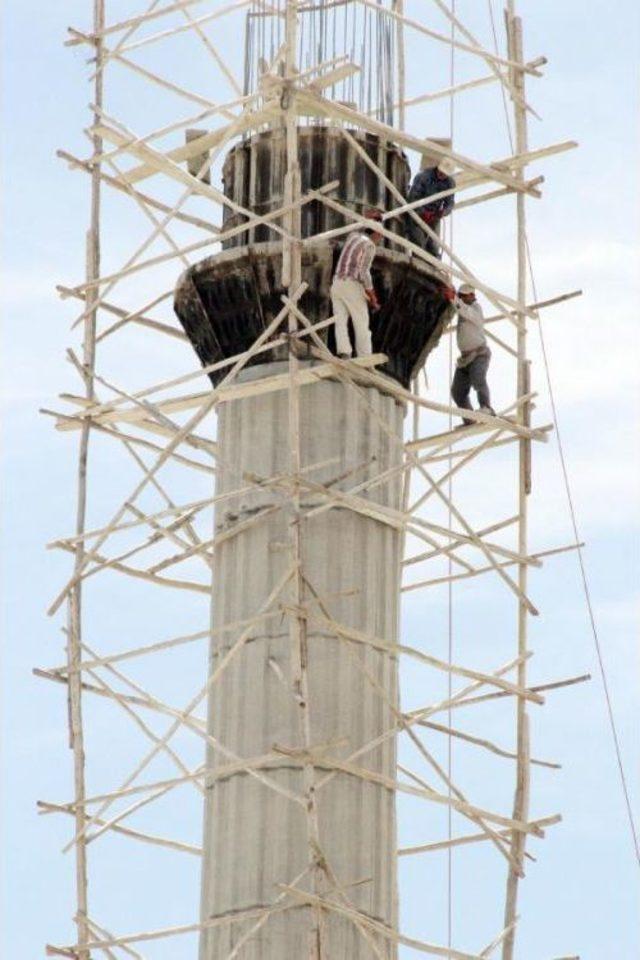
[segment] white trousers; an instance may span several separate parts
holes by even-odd
[[[334,279],[331,288],[331,297],[333,312],[335,316],[335,327],[336,345],[338,354],[353,355],[348,330],[348,317],[352,319],[354,328],[356,344],[356,352],[358,356],[372,355],[371,335],[369,327],[369,314],[368,305],[363,285],[356,281],[349,279]]]

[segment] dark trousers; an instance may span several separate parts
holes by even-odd
[[[408,237],[411,241],[433,256],[442,259],[442,249],[440,245],[410,217],[407,217],[409,226]],[[435,234],[439,235],[441,218],[434,220],[428,225]],[[419,210],[415,212],[420,216]]]
[[[488,352],[477,357],[464,367],[456,367],[451,387],[451,394],[456,406],[465,409],[473,409],[469,399],[472,386],[476,392],[479,406],[491,408],[489,388],[487,382],[487,373],[490,361],[490,353]]]

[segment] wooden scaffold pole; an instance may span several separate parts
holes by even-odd
[[[283,281],[287,284],[290,296],[302,284],[301,216],[299,206],[294,206],[301,197],[301,182],[298,149],[298,114],[296,102],[295,79],[297,73],[298,21],[298,0],[287,0],[285,15],[285,42],[284,65],[285,76],[280,104],[284,117],[286,145],[285,205],[292,207],[285,220],[286,235],[283,239]],[[291,520],[290,543],[295,572],[292,582],[292,592],[296,609],[304,607],[305,593],[301,498],[301,434],[299,362],[293,342],[298,330],[298,319],[293,309],[288,313],[289,361],[288,419],[289,423],[289,468],[292,479],[290,506]],[[312,745],[309,705],[307,622],[303,616],[294,614],[289,617],[291,648],[291,680],[295,701],[299,709],[300,734],[304,751],[308,755]],[[309,854],[309,868],[316,895],[320,889],[320,838],[315,786],[315,771],[311,761],[303,765],[303,778]],[[310,909],[312,920],[309,932],[309,960],[323,960],[323,919],[321,909],[317,906]]]
[[[79,578],[68,596],[67,622],[68,707],[70,747],[73,751],[76,843],[75,848],[76,900],[75,919],[79,949],[78,960],[89,960],[89,951],[86,946],[92,937],[88,919],[88,879],[86,841],[84,834],[85,818],[83,805],[86,793],[85,784],[85,757],[82,715],[82,676],[80,666],[82,655],[82,583]],[[100,163],[96,163],[91,173],[90,218],[86,247],[86,282],[92,282],[100,273],[100,233],[101,177]],[[96,343],[97,289],[92,287],[87,294],[87,312],[84,324],[83,341],[83,363],[85,394],[89,401],[93,401],[94,391],[95,347]],[[79,445],[76,520],[76,535],[81,536],[85,528],[87,500],[87,480],[90,422],[86,421],[82,426]],[[93,0],[93,26],[96,63],[101,66],[103,41],[99,36],[104,28],[105,18],[104,0]],[[103,71],[99,69],[94,79],[94,123],[98,122],[103,102]],[[78,573],[84,566],[85,541],[80,540],[75,549],[74,573]],[[93,156],[97,157],[104,151],[101,137],[94,133],[92,140]]]
[[[525,699],[518,698],[516,704],[516,718],[517,764],[513,819],[528,817],[530,773],[529,721]],[[512,835],[511,852],[520,869],[509,868],[507,883],[505,909],[505,926],[509,929],[502,946],[502,960],[514,960],[515,927],[519,881],[525,856],[526,838],[515,830]],[[531,490],[531,443],[522,437],[518,442],[518,552],[525,557],[528,551],[528,496]],[[517,298],[519,303],[526,303],[527,283],[526,213],[524,194],[518,193],[516,197],[517,253]],[[512,68],[513,87],[519,96],[512,97],[515,129],[515,148],[518,153],[527,151],[527,118],[524,104],[525,82],[523,69]],[[517,334],[517,396],[527,394],[530,390],[529,362],[527,358],[527,341],[526,316],[520,313]],[[522,21],[515,13],[515,0],[508,0],[505,16],[509,58],[523,65]],[[528,629],[528,610],[520,598],[517,613],[517,639],[519,656],[527,649]],[[518,566],[518,585],[522,594],[526,595],[528,576],[528,565],[522,561]],[[518,685],[525,688],[527,684],[527,663],[523,659],[518,666]],[[519,422],[525,427],[530,421],[530,403],[524,403],[518,413]],[[522,177],[522,172],[517,172],[516,177]]]

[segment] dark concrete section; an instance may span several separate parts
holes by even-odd
[[[341,184],[333,196],[348,208],[360,213],[369,208],[389,209],[394,205],[392,196],[373,171],[351,148],[339,130],[322,126],[309,126],[298,129],[301,193],[317,188],[336,180]],[[286,167],[286,146],[284,129],[274,129],[257,134],[235,146],[226,157],[223,169],[223,187],[225,195],[259,215],[265,215],[284,205],[284,179]],[[405,197],[409,188],[410,168],[405,155],[399,148],[372,135],[352,129],[351,134]],[[344,225],[344,216],[318,201],[311,201],[301,209],[301,235],[306,238]],[[224,249],[280,239],[274,231],[263,225],[241,234],[223,244]],[[247,221],[245,217],[225,207],[223,223],[226,230]],[[389,229],[400,234],[403,229],[399,221],[390,221]]]
[[[281,244],[261,244],[250,248],[229,251],[202,261],[187,270],[178,281],[175,297],[175,310],[203,366],[247,350],[283,307],[281,297],[286,291],[281,278]],[[423,365],[428,354],[437,343],[450,312],[449,305],[442,295],[440,282],[407,256],[382,248],[375,259],[372,274],[382,309],[371,317],[373,351],[387,354],[389,361],[381,370],[405,386]],[[313,324],[331,316],[330,283],[338,248],[326,243],[304,251],[302,276],[310,287],[300,300],[300,308]],[[251,363],[265,363],[287,358],[283,348],[258,355]],[[333,329],[319,333],[331,351],[335,352]],[[213,383],[219,383],[228,368],[209,374]]]
[[[282,242],[270,228],[261,226],[230,239],[221,253],[190,267],[178,280],[173,307],[204,366],[246,351],[282,308]],[[379,247],[371,273],[382,308],[370,318],[374,352],[385,352],[390,360],[382,370],[407,387],[438,341],[452,310],[442,294],[442,282],[425,263],[385,243]],[[302,192],[337,179],[341,182],[334,195],[343,204],[360,213],[369,208],[391,209],[395,205],[378,178],[351,149],[337,130],[319,126],[299,129]],[[256,135],[232,148],[225,162],[223,177],[225,194],[258,214],[265,214],[283,205],[285,159],[283,130],[277,129]],[[302,276],[308,287],[299,307],[313,324],[331,316],[330,284],[344,237],[303,248]],[[405,156],[395,145],[382,143],[372,135],[358,133],[356,138],[406,196],[410,169]],[[302,208],[302,236],[306,238],[345,225],[345,217],[315,201]],[[283,348],[259,354],[252,363],[259,364],[287,358]],[[228,228],[238,225],[244,218],[225,209],[224,225]],[[334,333],[322,330],[322,338],[335,353]],[[391,220],[388,228],[402,235],[404,223]],[[209,375],[215,385],[226,374],[224,368]]]

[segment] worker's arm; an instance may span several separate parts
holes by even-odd
[[[367,244],[363,244],[363,248],[359,265],[358,274],[358,278],[367,292],[373,289],[373,283],[371,273],[371,266],[375,253],[375,245],[370,240]]]
[[[359,273],[360,279],[364,287],[366,297],[372,310],[378,310],[380,306],[373,284],[371,273],[371,266],[375,253],[375,245],[371,242],[366,245],[362,255],[362,260]]]
[[[427,196],[424,172],[424,170],[416,175],[410,188],[408,198],[409,202],[414,202]]]
[[[454,195],[455,194],[451,194],[441,199],[441,214],[443,217],[449,215],[453,209],[455,200]],[[451,184],[447,189],[455,188],[455,181],[451,179]]]
[[[457,296],[454,303],[459,318],[472,324],[482,331],[484,320],[483,312],[479,303],[476,301],[472,303],[466,303]]]

